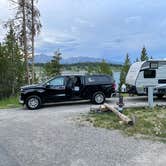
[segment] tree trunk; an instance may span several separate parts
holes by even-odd
[[[35,76],[34,65],[34,38],[35,34],[34,29],[34,0],[31,0],[32,8],[32,40],[31,38],[32,42],[32,83],[34,83]]]
[[[24,55],[26,70],[26,79],[28,84],[30,84],[29,71],[28,56],[27,43],[27,39],[26,24],[26,18],[25,9],[26,11],[25,6],[25,0],[21,1],[23,2],[22,6],[23,4],[23,12],[22,10],[23,14],[23,39],[24,51]]]

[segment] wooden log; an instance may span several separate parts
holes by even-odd
[[[101,112],[107,112],[111,110],[106,107],[107,106],[101,105],[99,108]]]
[[[127,124],[132,125],[134,124],[132,120],[125,115],[121,113],[113,107],[107,104],[104,104],[104,108],[105,107],[110,110],[118,116],[123,122]]]
[[[110,112],[110,110],[103,105],[98,106],[100,107],[97,106],[96,108],[96,106],[90,107],[90,112],[93,113],[99,113],[106,112]]]

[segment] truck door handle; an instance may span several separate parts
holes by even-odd
[[[65,86],[60,86],[56,87],[56,89],[61,90],[65,90]]]

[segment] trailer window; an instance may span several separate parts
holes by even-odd
[[[157,81],[159,82],[157,83],[162,84],[166,84],[166,79],[161,79]]]
[[[144,73],[144,78],[155,78],[156,76],[156,70],[145,70]]]
[[[150,68],[153,69],[158,69],[158,62],[151,62],[150,64]]]

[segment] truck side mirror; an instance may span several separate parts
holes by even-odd
[[[48,90],[50,87],[50,85],[48,81],[45,85],[45,86]]]

